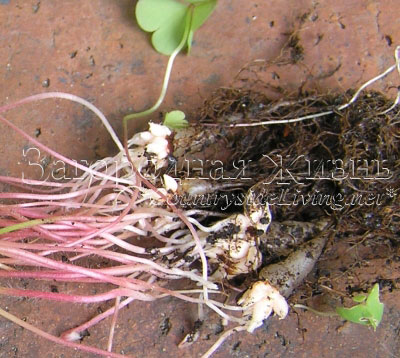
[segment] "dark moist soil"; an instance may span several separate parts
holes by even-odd
[[[382,114],[393,103],[378,92],[367,92],[361,95],[353,105],[339,112],[336,108],[351,98],[352,92],[339,96],[306,95],[277,102],[272,101],[263,95],[246,90],[220,89],[205,105],[201,118],[202,124],[190,128],[181,139],[175,140],[174,145],[179,169],[182,176],[198,176],[200,163],[203,170],[202,175],[220,186],[228,181],[242,184],[237,194],[261,182],[265,183],[263,194],[270,204],[276,221],[290,220],[307,221],[331,215],[337,222],[336,234],[364,235],[367,231],[371,235],[377,234],[392,238],[394,245],[398,240],[399,201],[396,191],[399,185],[399,145],[400,123],[397,119],[399,114],[398,109]],[[252,124],[263,121],[289,119],[320,113],[330,110],[334,113],[315,119],[310,119],[294,123],[234,128],[228,126],[240,123]]]

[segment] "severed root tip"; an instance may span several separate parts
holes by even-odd
[[[68,332],[62,335],[61,334],[61,338],[67,341],[73,342],[76,341],[80,340],[82,337],[78,332],[74,331],[70,332]]]
[[[322,232],[319,236],[301,245],[296,251],[291,254],[284,260],[278,263],[267,266],[260,271],[259,278],[269,281],[273,286],[277,288],[284,297],[289,297],[293,291],[295,289],[301,284],[314,267],[326,243],[328,236]]]

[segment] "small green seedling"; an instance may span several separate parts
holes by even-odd
[[[173,0],[139,0],[136,6],[136,18],[139,25],[145,32],[152,32],[152,43],[155,49],[159,52],[166,55],[171,55],[180,45],[183,42],[189,53],[191,46],[194,32],[202,25],[211,14],[216,6],[217,0],[187,0],[184,2]]]
[[[369,296],[362,295],[358,295],[352,298],[354,301],[359,304],[350,308],[338,307],[336,308],[336,312],[344,319],[352,322],[364,325],[372,326],[375,331],[382,319],[384,309],[384,305],[380,302],[379,297],[379,285],[376,283],[368,295]]]
[[[173,110],[175,111],[168,112],[165,116],[165,118],[163,124],[169,128],[173,130],[177,130],[182,129],[188,127],[189,123],[188,122],[185,118],[185,113],[179,110]]]

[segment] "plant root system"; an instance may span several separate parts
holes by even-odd
[[[118,311],[134,300],[152,301],[169,296],[199,304],[199,328],[203,319],[203,305],[211,308],[227,322],[234,322],[236,327],[227,330],[204,356],[208,357],[232,333],[245,330],[252,332],[273,312],[285,319],[289,309],[286,299],[313,269],[326,243],[331,251],[343,242],[353,245],[366,244],[389,247],[386,260],[397,253],[399,248],[400,212],[398,190],[400,178],[400,109],[383,95],[373,91],[361,93],[349,106],[353,92],[340,95],[303,94],[280,101],[271,100],[263,94],[249,90],[225,88],[218,91],[206,102],[196,123],[174,133],[164,126],[152,123],[149,131],[136,134],[128,143],[130,160],[119,143],[120,153],[87,169],[81,177],[65,183],[56,183],[1,177],[0,181],[16,189],[0,193],[0,276],[8,279],[0,294],[82,303],[116,300],[114,305],[91,320],[64,333],[60,338],[50,338],[56,342],[79,340],[95,324],[107,317],[113,317],[107,351],[85,349],[105,356],[110,355]],[[107,285],[107,289],[92,296],[18,289],[13,284],[17,278]],[[174,291],[167,283],[183,277],[191,282],[186,290]],[[261,122],[299,118],[306,120],[270,125],[252,126]],[[186,346],[201,335],[201,329],[197,328],[180,346]],[[225,300],[230,289],[244,293],[238,300]],[[41,143],[19,131],[37,146]],[[8,315],[16,324],[21,321]],[[11,126],[3,116],[1,121]]]

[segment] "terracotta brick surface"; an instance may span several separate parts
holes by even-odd
[[[265,82],[289,92],[295,92],[301,87],[322,93],[343,91],[355,87],[375,76],[394,63],[394,50],[400,40],[399,4],[397,0],[324,1],[300,0],[220,0],[217,9],[210,19],[195,35],[195,42],[190,56],[181,55],[177,58],[166,100],[161,110],[182,109],[193,119],[205,99],[220,86],[229,86],[240,69],[253,60],[272,61],[278,57],[291,34],[295,33],[304,51],[295,65],[281,67],[268,64],[260,75]],[[126,114],[146,108],[157,99],[167,59],[153,50],[146,35],[135,24],[133,13],[135,1],[125,0],[55,0],[51,1],[23,0],[0,0],[0,104],[5,105],[29,95],[50,91],[70,92],[88,99],[103,111],[121,135],[121,118]],[[288,357],[305,358],[396,357],[399,353],[399,296],[388,295],[386,304],[390,313],[376,333],[362,326],[344,325],[337,318],[323,318],[307,313],[297,315],[293,311],[284,322],[273,318],[266,328],[261,328],[253,335],[243,333],[228,340],[214,357]],[[214,332],[219,323],[219,319],[209,312],[209,322],[199,342],[184,350],[178,350],[177,345],[196,317],[196,308],[171,298],[155,303],[133,303],[121,314],[115,338],[115,351],[138,357],[197,357],[207,349],[217,337]],[[5,117],[50,147],[76,160],[91,160],[115,153],[114,145],[97,119],[77,105],[58,100],[47,100],[10,111]],[[95,315],[100,305],[70,305],[32,300],[19,300],[2,296],[0,306],[55,335]],[[90,358],[95,356],[54,345],[0,318],[0,358],[26,357],[61,358]],[[53,161],[44,153],[28,152],[29,143],[1,124],[0,129],[0,175],[19,175],[23,172],[39,175],[29,164],[29,159]],[[105,348],[107,340],[109,321],[93,328],[83,342]],[[373,86],[393,97],[400,80],[396,72],[384,80]],[[160,324],[168,316],[172,325],[168,335],[161,335]],[[72,285],[57,284],[60,292],[72,292]],[[130,124],[132,133],[145,125],[142,121]],[[29,287],[49,288],[47,283],[32,283]],[[91,288],[82,287],[83,292],[93,293]]]

